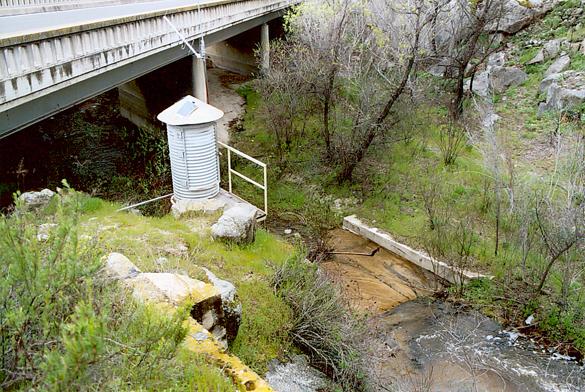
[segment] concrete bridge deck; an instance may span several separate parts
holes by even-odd
[[[15,37],[37,33],[54,31],[69,27],[122,18],[135,15],[146,14],[154,12],[167,10],[171,12],[179,8],[204,3],[206,0],[163,0],[161,1],[146,1],[121,4],[102,3],[98,1],[93,4],[88,4],[80,8],[60,10],[56,9],[44,12],[38,12],[0,16],[0,39]]]
[[[112,5],[108,1],[98,2],[99,7],[85,7],[59,11],[0,16],[0,138],[8,135],[76,104],[187,56],[192,55],[165,19],[169,20],[188,41],[204,39],[208,45],[225,40],[281,16],[288,7],[299,2],[298,0],[216,0],[200,1],[172,0],[139,2],[128,0],[111,0],[121,4]],[[17,0],[24,3],[41,4],[44,8],[48,4],[75,3],[69,0]],[[0,0],[0,9],[8,7],[5,3],[16,0]],[[188,80],[188,75],[176,75]]]

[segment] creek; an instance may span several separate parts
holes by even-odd
[[[431,273],[385,250],[380,250],[373,256],[337,254],[321,265],[340,285],[349,304],[370,313],[371,338],[386,349],[377,352],[373,365],[382,385],[393,385],[402,391],[503,391],[510,392],[561,391],[585,391],[585,366],[544,347],[518,332],[504,329],[499,323],[465,306],[434,298],[430,295],[444,286]],[[343,230],[333,230],[329,236],[328,245],[336,251],[351,253],[368,253],[377,248],[376,244]]]

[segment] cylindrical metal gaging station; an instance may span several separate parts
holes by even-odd
[[[166,124],[170,156],[174,196],[175,200],[200,200],[214,197],[219,193],[220,185],[219,161],[216,137],[216,122],[225,115],[222,111],[191,96],[186,96],[159,114],[157,118]]]

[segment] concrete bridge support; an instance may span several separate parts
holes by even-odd
[[[208,102],[207,80],[206,59],[203,57],[192,56],[193,65],[192,66],[193,95],[198,99],[206,103]]]
[[[205,89],[201,94],[206,97],[205,72],[201,80],[201,68],[205,69],[203,60],[203,67],[197,63],[193,56],[189,56],[119,86],[118,91],[120,106],[120,114],[134,124],[141,127],[156,125],[160,125],[156,119],[157,114],[187,94],[193,94],[197,90],[194,76],[199,76],[199,89]]]
[[[283,18],[279,18],[249,30],[243,33],[223,41],[214,44],[207,47],[207,54],[214,66],[244,75],[262,74],[269,71],[270,57],[270,38],[279,37],[283,35]],[[260,49],[260,59],[257,58],[256,53]]]
[[[270,68],[270,40],[269,25],[265,22],[261,27],[261,39],[260,43],[261,59],[260,68],[261,74],[265,75],[269,72]]]

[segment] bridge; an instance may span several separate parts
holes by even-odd
[[[262,68],[268,68],[268,22],[283,15],[286,9],[299,1],[289,0],[37,0],[0,0],[0,139],[104,92],[124,84],[188,56],[193,56],[192,75],[175,75],[193,84],[193,94],[204,101],[207,95],[205,77],[205,48],[261,26]],[[189,47],[194,48],[198,55],[193,54]]]

